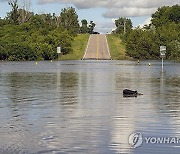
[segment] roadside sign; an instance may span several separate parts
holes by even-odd
[[[60,54],[61,52],[61,47],[57,47],[57,53]]]
[[[160,56],[162,59],[162,73],[163,71],[163,65],[164,61],[163,63],[163,58],[165,58],[166,50],[166,46],[160,46]]]
[[[160,46],[160,56],[161,58],[165,58],[166,50],[166,46]]]

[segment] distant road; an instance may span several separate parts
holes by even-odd
[[[90,35],[86,50],[84,55],[83,60],[93,59],[96,60],[110,60],[111,58],[109,49],[106,37],[106,35],[100,34],[92,34],[94,35]]]

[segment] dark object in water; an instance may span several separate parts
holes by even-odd
[[[137,92],[137,91],[126,89],[124,89],[123,92],[123,96],[126,97],[137,97],[139,95],[144,95],[142,94]]]

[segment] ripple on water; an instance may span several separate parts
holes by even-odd
[[[150,62],[142,61],[140,65],[136,65],[136,62],[128,61],[63,61],[59,62],[39,62],[37,67],[33,62],[5,62],[1,63],[0,83],[0,132],[1,136],[0,145],[0,153],[129,153],[152,153],[156,154],[163,153],[179,153],[179,145],[162,145],[144,144],[140,147],[136,149],[129,148],[128,138],[131,133],[138,131],[142,132],[144,136],[173,136],[180,137],[180,114],[179,95],[180,89],[179,85],[180,81],[180,77],[179,63],[165,62],[164,73],[161,73],[161,62],[157,61],[151,61],[151,68],[146,65]],[[126,88],[134,89],[145,94],[135,98],[124,98],[121,91]]]

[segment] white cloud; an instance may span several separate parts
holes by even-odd
[[[139,25],[142,29],[144,26],[145,25],[149,25],[151,23],[151,19],[153,18],[150,17],[148,18],[141,24]]]
[[[8,2],[10,0],[0,0],[0,2]]]
[[[110,9],[103,14],[104,17],[108,18],[112,18],[125,17],[134,17],[143,16],[147,16],[151,14],[156,11],[156,8],[137,8],[133,7],[135,8],[121,8],[123,9],[114,8]]]
[[[103,13],[103,16],[107,18],[113,18],[122,17],[126,17],[145,16],[150,15],[156,11],[158,7],[160,7],[166,5],[171,6],[176,4],[180,4],[180,0],[38,0],[39,4],[52,3],[57,2],[65,4],[73,4],[76,8],[81,9],[85,9],[97,7],[104,8],[108,9],[107,10],[107,11]]]
[[[102,34],[111,33],[113,29],[114,30],[115,29],[115,25],[113,21],[111,22],[112,21],[108,22],[96,22],[96,26],[94,31],[96,31],[102,33]]]

